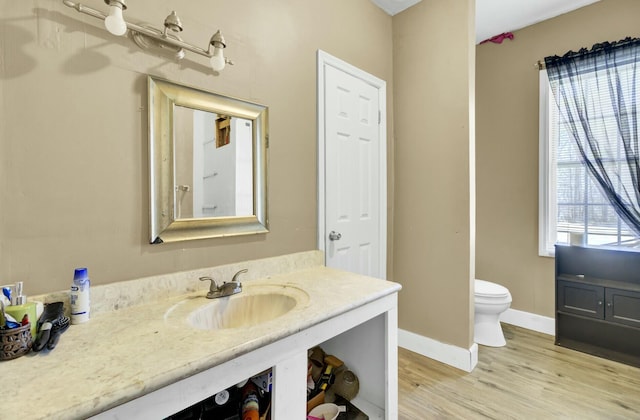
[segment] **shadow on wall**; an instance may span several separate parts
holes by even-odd
[[[13,52],[10,60],[5,59],[4,65],[0,70],[0,77],[7,79],[15,78],[31,72],[37,66],[37,60],[31,57],[27,51],[28,47],[35,43],[39,47],[51,50],[61,50],[61,42],[58,28],[62,27],[66,33],[80,31],[94,35],[99,36],[98,28],[85,25],[60,13],[40,8],[35,8],[32,15],[18,18],[6,19],[0,19],[0,31],[11,44]],[[64,65],[62,70],[69,74],[86,74],[98,71],[111,64],[110,58],[95,51],[95,47],[90,49],[82,48],[78,54],[72,56]],[[14,21],[34,21],[37,28],[38,40],[26,29],[11,23],[8,23]]]
[[[33,47],[34,42],[39,47],[51,50],[61,50],[60,27],[67,34],[78,32],[97,38],[104,39],[104,43],[88,47],[82,46],[66,60],[61,70],[64,74],[81,75],[97,72],[113,64],[110,57],[99,50],[113,44],[120,44],[128,48],[130,56],[137,53],[163,58],[158,64],[147,68],[146,72],[166,77],[162,73],[161,67],[169,63],[180,65],[180,70],[190,69],[203,74],[211,74],[211,67],[192,61],[188,57],[179,61],[169,52],[165,54],[146,51],[139,48],[131,38],[130,31],[127,36],[117,37],[112,35],[102,27],[88,24],[82,21],[61,13],[41,8],[34,8],[33,15],[18,18],[6,19],[0,19],[0,31],[6,40],[10,40],[13,49],[11,60],[1,57],[0,78],[5,79],[10,79],[22,76],[32,71],[37,66],[37,60],[27,52],[29,46]],[[31,32],[18,25],[11,23],[18,21],[36,21],[38,37],[37,40]],[[135,71],[145,71],[140,68],[140,60],[128,67]],[[126,56],[125,61],[131,61]],[[102,22],[95,20],[98,25]]]
[[[11,79],[16,78],[28,73],[34,69],[36,65],[36,60],[29,55],[26,51],[26,46],[34,41],[34,37],[26,30],[18,26],[6,22],[6,20],[0,20],[0,32],[5,40],[10,40],[16,52],[12,53],[12,58],[8,60],[5,52],[0,59],[0,78],[5,79]]]

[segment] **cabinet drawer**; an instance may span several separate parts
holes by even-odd
[[[562,312],[576,314],[588,317],[602,319],[604,318],[604,307],[603,303],[605,297],[604,288],[600,286],[595,286],[581,283],[558,280],[557,285],[557,309]]]
[[[606,320],[640,328],[640,292],[631,291],[612,288],[606,288]]]

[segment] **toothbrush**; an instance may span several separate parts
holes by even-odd
[[[4,301],[0,298],[0,306],[4,322],[4,325],[0,325],[0,328],[5,329],[11,329],[20,327],[20,324],[12,317],[5,312],[5,305]]]
[[[12,296],[11,290],[12,290],[10,286],[3,286],[2,289],[2,299],[8,307],[8,305],[11,305],[11,294]],[[8,300],[8,304],[7,302]]]

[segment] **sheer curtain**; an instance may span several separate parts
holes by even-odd
[[[640,99],[639,82],[640,39],[627,38],[619,42],[596,44],[590,50],[582,49],[577,52],[569,52],[563,56],[546,57],[545,62],[550,84],[557,104],[561,122],[574,140],[583,161],[590,175],[623,221],[640,237],[640,172],[638,112],[637,105]]]

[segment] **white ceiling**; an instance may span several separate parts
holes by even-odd
[[[476,0],[476,43],[505,32],[511,32],[596,2],[600,0]],[[370,0],[375,4],[392,16],[417,3],[422,0]]]

